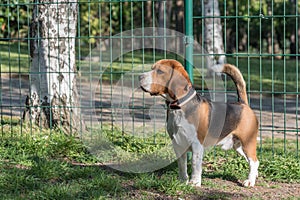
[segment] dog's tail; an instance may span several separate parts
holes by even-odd
[[[220,64],[218,65],[214,65],[211,69],[216,72],[219,73],[224,73],[230,76],[235,84],[237,89],[238,98],[239,102],[243,103],[247,105],[248,105],[248,100],[246,90],[246,84],[242,75],[239,69],[233,65],[229,64]]]

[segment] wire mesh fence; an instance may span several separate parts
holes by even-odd
[[[249,100],[251,107],[255,109],[260,123],[260,146],[262,152],[264,145],[263,138],[267,136],[272,138],[272,143],[279,138],[283,139],[283,148],[285,153],[290,146],[297,145],[296,155],[298,156],[299,143],[298,130],[298,118],[299,70],[299,7],[299,1],[238,1],[233,2],[223,1],[219,1],[219,6],[220,12],[219,17],[205,16],[205,6],[203,2],[197,0],[198,6],[195,6],[202,9],[202,15],[194,15],[194,24],[199,24],[196,29],[197,35],[201,41],[205,41],[205,24],[210,22],[206,20],[213,20],[217,24],[217,19],[221,19],[223,31],[225,54],[228,62],[232,63],[239,67],[243,74],[247,85],[247,89]],[[216,55],[221,57],[223,52]]]
[[[154,62],[163,58],[173,59],[194,64],[193,77],[194,84],[199,93],[207,94],[205,78],[202,72],[206,67],[206,59],[217,60],[221,57],[226,57],[226,61],[239,67],[245,78],[250,105],[255,111],[260,123],[259,146],[262,157],[265,148],[272,148],[276,155],[275,146],[280,144],[281,152],[299,156],[298,94],[299,96],[299,38],[300,34],[299,19],[299,1],[264,1],[212,1],[214,13],[209,16],[206,1],[89,1],[58,1],[54,2],[40,1],[34,3],[26,0],[0,2],[0,23],[1,27],[0,52],[1,79],[0,83],[1,127],[1,134],[22,134],[28,131],[24,126],[24,111],[29,110],[29,127],[37,126],[41,129],[29,128],[29,133],[37,132],[43,129],[43,117],[48,119],[48,128],[75,127],[76,122],[70,122],[73,116],[78,115],[78,120],[83,122],[75,130],[81,138],[87,137],[92,138],[96,130],[97,134],[109,134],[125,143],[127,139],[126,133],[130,133],[130,139],[137,138],[148,144],[169,145],[169,140],[165,130],[165,113],[164,98],[146,96],[139,88],[138,77],[140,73],[149,70]],[[225,76],[225,101],[236,101],[235,89]],[[213,39],[211,45],[207,40],[208,30],[216,30],[221,28],[222,45]],[[192,36],[194,51],[187,51],[186,47]],[[223,52],[215,49],[211,53],[208,49],[209,45],[223,47]],[[37,104],[31,99],[33,91],[37,91]],[[56,49],[53,54],[42,53],[52,48]],[[44,68],[42,61],[54,64]],[[191,37],[186,37],[186,30],[192,31]],[[192,17],[189,24],[186,16],[192,13]],[[71,58],[75,60],[74,65],[69,65]],[[70,33],[74,28],[76,33],[73,37]],[[77,104],[71,99],[77,97]],[[71,87],[76,83],[77,90]],[[36,119],[33,113],[40,115]],[[63,93],[68,100],[64,101]],[[49,112],[49,116],[41,114]],[[52,85],[58,80],[57,86]]]

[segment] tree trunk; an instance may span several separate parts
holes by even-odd
[[[281,59],[283,57],[277,54],[280,54],[280,50],[279,43],[277,39],[277,37],[276,30],[270,30],[273,28],[270,28],[269,32],[267,34],[267,49],[268,53],[272,55],[272,57],[275,53],[276,55],[277,56],[273,56],[277,59]],[[268,13],[269,16],[273,16],[274,12],[273,14],[272,6],[270,1],[267,1],[267,5]],[[273,32],[273,36],[272,38],[272,34]]]
[[[218,18],[220,15],[218,0],[205,0],[204,3],[204,14],[206,18],[205,19],[205,42],[204,40],[205,49],[210,56],[209,56],[212,62],[213,60],[213,63],[217,63],[221,64],[226,62],[226,58],[224,54],[224,50],[223,39],[221,22],[220,18]]]
[[[152,3],[154,2],[150,1],[147,1],[146,6],[147,13],[146,14],[146,21],[150,24],[147,26],[152,26],[153,21],[152,20],[152,14],[153,16],[152,9]]]
[[[171,13],[173,5],[173,1],[163,0],[157,2],[158,12],[158,26],[162,28],[169,28],[170,24]]]
[[[69,0],[58,0],[54,2],[47,0],[38,0],[34,8],[30,30],[31,39],[30,49],[32,61],[30,71],[30,93],[27,98],[26,103],[26,109],[23,116],[24,120],[30,120],[34,123],[44,128],[53,128],[55,127],[62,128],[68,133],[73,133],[85,128],[84,122],[80,118],[78,99],[78,94],[76,84],[76,72],[75,45],[77,14],[77,5],[76,1],[69,2]]]
[[[296,29],[296,25],[292,30],[291,32],[290,41],[290,48],[289,46],[291,57],[290,55],[290,59],[295,59],[297,58],[296,54],[298,53],[299,49],[297,51],[297,44],[296,39],[298,35],[298,39],[300,35],[300,27],[297,31]],[[297,14],[296,11],[297,1],[295,0],[290,0],[290,2],[292,5],[292,11],[291,15],[292,14],[296,15]],[[300,42],[299,40],[298,46],[300,46]]]
[[[184,23],[183,25],[184,17],[184,4],[182,0],[178,1],[176,1],[176,6],[174,10],[175,19],[175,23],[176,31],[183,33],[184,31]]]
[[[160,28],[164,28],[168,29],[170,25],[170,21],[172,8],[173,1],[163,0],[157,2],[158,12],[158,27]],[[157,48],[160,50],[162,50],[166,49],[165,39],[162,37],[158,40]],[[159,29],[158,34],[159,36],[164,36],[165,32],[163,29]]]

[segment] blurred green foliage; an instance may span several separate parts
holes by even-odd
[[[30,7],[31,4],[29,0],[5,0],[0,3],[0,38],[2,38],[8,40],[16,40],[18,39],[27,37],[29,32],[29,27],[31,15],[31,11]]]

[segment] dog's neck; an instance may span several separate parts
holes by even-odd
[[[169,97],[169,95],[166,96],[166,98],[167,104],[170,109],[181,109],[182,105],[183,106],[191,100],[196,94],[196,92],[194,88],[192,86],[185,94],[180,97],[175,99],[175,100]]]

